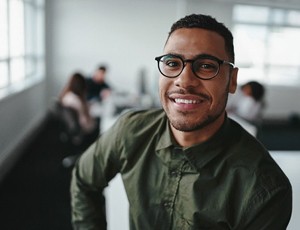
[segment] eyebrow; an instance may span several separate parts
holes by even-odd
[[[212,59],[223,60],[219,58],[210,54],[206,53],[199,54],[190,59],[185,59],[183,55],[181,54],[180,54],[173,52],[169,52],[171,53],[167,53],[164,55],[169,55],[167,54],[178,56],[185,60],[194,60],[200,58],[205,58]]]

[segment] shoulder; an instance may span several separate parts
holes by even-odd
[[[67,92],[62,98],[62,103],[68,105],[66,104],[72,103],[70,104],[75,103],[76,103],[80,104],[81,102],[80,98],[75,94],[71,92]]]
[[[165,127],[166,122],[165,113],[160,109],[152,109],[150,110],[129,110],[120,115],[116,121],[111,128],[104,132],[102,136],[104,138],[113,139],[121,145],[127,145],[139,142],[141,140],[146,139],[160,133]]]
[[[230,128],[232,137],[229,140],[230,150],[230,154],[228,159],[234,166],[238,171],[242,171],[247,174],[251,178],[256,181],[258,186],[266,191],[271,191],[277,189],[282,186],[289,189],[290,183],[288,179],[277,163],[272,157],[268,150],[264,147],[262,143],[253,136],[243,129],[239,124],[232,120],[230,120]]]
[[[102,134],[101,138],[101,142],[106,150],[109,149],[114,149],[113,151],[117,159],[122,158],[122,157],[127,158],[130,156],[134,156],[143,152],[145,147],[141,148],[141,145],[155,145],[158,137],[162,134],[166,127],[166,117],[164,112],[160,109],[152,109],[150,110],[130,110],[123,113],[113,125],[113,126]]]
[[[227,140],[231,145],[234,151],[242,152],[246,154],[250,152],[259,153],[257,154],[264,153],[268,153],[268,151],[267,150],[259,140],[243,128],[239,123],[234,120],[228,117],[227,122],[227,126],[226,130],[224,134],[225,135],[227,136]]]
[[[166,117],[165,112],[161,109],[152,109],[148,110],[129,110],[123,113],[120,117],[117,122],[119,126],[130,130],[131,129],[142,129],[146,128],[157,127],[160,123],[165,121]]]

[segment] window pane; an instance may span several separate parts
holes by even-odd
[[[0,59],[7,58],[8,54],[8,48],[7,50],[8,45],[8,41],[7,18],[7,1],[0,0]]]
[[[245,22],[249,22],[264,23],[268,22],[269,16],[269,8],[265,7],[250,6],[242,5],[236,5],[234,8],[233,13],[233,17],[235,21]]]
[[[273,9],[272,12],[270,20],[271,20],[272,24],[280,25],[284,24],[285,20],[285,11],[280,9]]]
[[[0,62],[0,88],[2,88],[6,86],[7,86],[8,82],[9,82],[8,79],[8,67],[7,62]]]
[[[36,16],[34,9],[32,4],[25,4],[25,16],[26,14],[25,22],[26,40],[25,46],[26,48],[26,55],[33,55],[33,53],[35,53],[36,48],[35,48],[37,44],[36,39],[36,21],[37,21],[35,16]]]
[[[287,19],[287,23],[291,25],[298,26],[300,26],[300,12],[298,11],[289,11],[288,14]]]
[[[298,85],[300,84],[299,73],[300,75],[299,68],[300,67],[294,66],[272,66],[272,68],[270,68],[268,75],[270,80],[272,84],[285,85],[289,85],[293,86]]]
[[[235,45],[237,65],[241,67],[251,67],[254,65],[262,65],[265,59],[266,53],[265,41],[267,36],[267,26],[249,25],[236,25],[234,31],[235,40]]]
[[[43,58],[40,58],[35,61],[37,61],[36,64],[36,69],[37,67],[36,72],[37,76],[40,77],[44,76],[45,72],[45,63]]]
[[[35,83],[36,77],[43,78],[45,73],[44,60],[44,39],[45,41],[44,28],[45,24],[44,17],[44,0],[0,0],[0,88],[3,89],[12,87],[16,91],[15,85],[20,86],[17,91],[24,89],[23,86],[28,87]],[[1,93],[5,96],[9,94],[12,90],[1,90]],[[32,81],[27,81],[26,77],[34,80]]]
[[[269,41],[267,45],[269,50],[268,55],[265,62],[276,65],[287,65],[287,66],[291,65],[298,66],[300,62],[299,63],[300,57],[300,48],[298,44],[300,40],[300,29],[296,28],[287,28],[282,27],[278,28],[274,28],[269,34]]]
[[[240,67],[239,81],[254,79],[264,83],[286,85],[300,85],[300,48],[298,45],[300,38],[300,11],[284,9],[277,9],[275,8],[248,6],[243,6],[237,6],[234,10],[235,14],[234,16],[235,24],[234,31],[236,54],[236,62],[238,67]],[[264,18],[261,14],[266,8],[268,9],[264,14],[269,16]],[[293,25],[289,27],[286,25]]]
[[[35,61],[31,58],[27,58],[25,62],[26,62],[26,71],[25,76],[30,76],[31,74],[31,76],[35,74],[36,70],[36,68]]]
[[[36,4],[40,7],[43,7],[44,5],[44,1],[46,0],[35,0]]]
[[[249,81],[251,81],[255,80],[260,82],[263,83],[267,82],[268,79],[267,78],[264,67],[262,66],[254,66],[251,68],[239,68],[239,72],[238,81],[239,84],[243,84]]]
[[[24,18],[23,5],[23,1],[17,0],[10,0],[9,3],[10,3],[9,7],[10,11],[9,20],[10,26],[9,24],[10,38],[10,54],[13,56],[17,56],[24,55]]]
[[[12,59],[10,64],[11,76],[11,82],[14,83],[18,82],[24,79],[25,78],[24,74],[25,72],[24,63],[24,59],[22,58],[14,58],[16,59]]]

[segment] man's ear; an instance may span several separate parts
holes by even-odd
[[[232,69],[231,72],[229,87],[229,93],[234,94],[237,88],[237,82],[238,72],[238,68],[236,67]]]

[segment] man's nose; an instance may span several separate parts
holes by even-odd
[[[184,67],[180,75],[176,78],[175,82],[174,82],[176,86],[184,88],[191,87],[195,87],[199,85],[201,80],[195,75],[192,69],[192,63],[188,62],[186,62]]]

